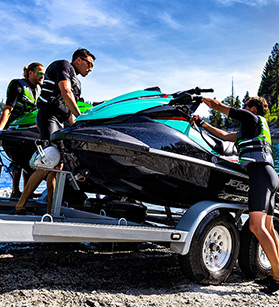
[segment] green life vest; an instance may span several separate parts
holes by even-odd
[[[263,116],[258,116],[259,120],[260,129],[260,133],[256,136],[251,139],[243,139],[241,135],[239,134],[236,144],[239,154],[239,161],[240,165],[244,167],[248,164],[252,162],[262,162],[267,163],[273,166],[274,164],[272,156],[271,143],[271,137],[269,128],[266,120]]]
[[[22,97],[20,101],[17,101],[16,106],[20,115],[26,114],[32,111],[36,108],[36,103],[38,98],[40,94],[40,86],[38,85],[36,86],[35,91],[35,96],[30,86],[26,80],[24,79],[16,79],[21,85],[23,89]]]

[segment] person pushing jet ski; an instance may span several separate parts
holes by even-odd
[[[94,65],[95,57],[91,52],[86,49],[78,49],[73,53],[71,63],[66,60],[56,60],[47,67],[41,95],[38,100],[38,106],[37,123],[40,133],[41,140],[50,140],[50,135],[55,132],[64,128],[64,123],[68,122],[71,126],[74,122],[75,118],[81,114],[77,104],[81,94],[81,86],[77,76],[79,74],[84,77],[91,72]],[[51,208],[56,180],[56,173],[49,171],[38,169],[31,176],[13,213],[23,215],[26,213],[25,206],[29,196],[34,192],[43,179],[47,179],[48,197],[48,203],[47,212],[51,214]],[[62,169],[62,164],[57,165],[53,165],[49,168],[55,168]]]
[[[275,203],[275,195],[279,185],[278,175],[275,170],[271,153],[271,137],[267,122],[264,117],[267,112],[268,106],[266,100],[261,97],[248,98],[245,103],[243,109],[237,109],[226,105],[214,99],[202,97],[202,101],[209,107],[218,111],[242,123],[238,132],[227,132],[212,126],[196,117],[195,119],[197,124],[213,135],[223,140],[228,141],[235,142],[239,155],[239,162],[247,170],[250,185],[248,205],[249,209],[249,228],[257,238],[268,258],[272,267],[270,275],[266,278],[257,282],[267,287],[261,289],[265,292],[271,294],[279,289],[279,242],[274,229],[273,218]]]
[[[42,84],[44,76],[44,67],[41,63],[33,62],[28,67],[24,67],[24,78],[20,79],[13,79],[9,84],[7,89],[7,93],[6,104],[2,113],[0,117],[0,130],[7,129],[10,123],[17,119],[19,117],[25,114],[32,112],[36,107],[37,100],[40,94],[41,90],[40,85]],[[19,187],[20,178],[21,174],[21,168],[12,171],[13,182],[11,198],[19,198],[21,194]],[[29,175],[23,171],[24,186],[29,178]]]

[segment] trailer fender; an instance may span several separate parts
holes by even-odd
[[[248,206],[244,205],[228,203],[224,203],[211,201],[201,201],[192,206],[186,211],[177,224],[176,229],[181,230],[188,232],[188,234],[185,242],[175,242],[171,243],[171,249],[178,253],[178,254],[185,255],[189,252],[193,236],[197,228],[204,217],[212,211],[218,209],[224,209],[228,211],[228,212],[233,211],[244,211],[248,210]]]

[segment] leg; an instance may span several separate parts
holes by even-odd
[[[32,175],[28,173],[23,170],[22,175],[23,175],[23,179],[24,189],[28,181],[31,176]]]
[[[278,238],[275,231],[273,220],[273,216],[271,215],[267,215],[266,220],[266,221],[265,225],[268,231],[272,237],[274,242],[275,243],[278,257],[279,259],[279,243]],[[271,274],[273,277],[273,273],[271,269]]]
[[[267,215],[265,212],[255,211],[249,213],[250,221],[250,225],[249,223],[250,230],[254,233],[262,247],[268,258],[270,262],[272,269],[272,274],[274,279],[279,281],[279,259],[277,245],[278,242],[274,240],[273,236],[266,227],[266,224],[270,225],[270,217],[267,222]]]
[[[46,177],[49,172],[50,171],[39,170],[41,169],[37,170],[33,173],[28,181],[18,202],[15,208],[17,210],[24,210],[25,208],[26,203],[31,194],[34,192],[41,182]]]
[[[55,187],[56,183],[57,173],[55,172],[50,172],[47,177],[47,192],[48,190],[47,199],[47,213],[51,214],[53,200],[55,191]],[[63,164],[61,164],[54,168],[61,170],[62,170],[63,166]]]
[[[32,174],[33,173],[28,173],[23,170],[23,177],[24,189],[28,181]],[[28,197],[31,198],[36,198],[42,195],[41,193],[34,193],[34,192]]]
[[[12,194],[20,194],[19,186],[20,180],[22,170],[21,168],[16,171],[13,171],[12,174],[13,179],[12,186]]]
[[[52,204],[54,196],[56,181],[57,174],[55,172],[51,172],[47,177],[47,192],[48,190],[47,197],[47,213],[51,214]]]
[[[277,236],[275,230],[273,222],[273,216],[269,215],[267,215],[266,222],[266,227],[269,232],[271,235],[276,245],[277,253],[279,257],[279,241]]]

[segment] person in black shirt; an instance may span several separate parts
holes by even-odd
[[[38,105],[37,124],[40,131],[41,139],[49,140],[51,134],[63,128],[66,121],[71,125],[74,123],[75,118],[81,114],[76,102],[80,99],[81,89],[80,82],[77,78],[78,73],[84,77],[91,72],[94,65],[95,56],[86,49],[77,49],[73,54],[71,63],[65,60],[59,60],[52,63],[47,68],[41,95],[38,100]],[[47,179],[48,197],[48,203],[47,212],[51,213],[52,202],[56,180],[56,173],[37,169],[32,175],[26,186],[20,199],[15,208],[15,214],[26,214],[25,207],[27,199],[36,189],[43,179]],[[62,163],[56,167],[62,170]]]
[[[268,126],[264,117],[268,108],[266,100],[261,97],[247,98],[243,109],[236,109],[226,105],[214,99],[202,97],[202,101],[209,107],[219,111],[224,114],[242,123],[238,132],[227,132],[212,126],[206,122],[202,122],[201,126],[211,134],[223,140],[235,142],[239,153],[239,159],[240,163],[247,171],[249,178],[249,186],[250,184],[248,205],[249,209],[249,224],[250,230],[254,233],[262,247],[268,258],[272,267],[271,274],[264,281],[268,286],[262,290],[270,294],[279,290],[279,242],[274,229],[273,218],[275,202],[275,195],[279,185],[278,175],[274,169],[271,151],[271,138]]]
[[[20,79],[13,79],[9,84],[7,89],[7,93],[6,104],[0,117],[0,130],[7,129],[10,123],[17,119],[19,117],[23,115],[33,111],[36,107],[37,100],[40,94],[41,89],[40,86],[42,84],[44,76],[44,67],[41,63],[35,62],[29,65],[28,67],[24,67],[24,78]],[[20,178],[21,174],[21,169],[12,172],[13,178],[13,184],[11,198],[19,198],[21,194],[19,187]],[[24,185],[25,185],[29,177],[23,170]]]
[[[72,123],[73,117],[77,117],[80,113],[76,103],[80,97],[81,91],[81,87],[80,82],[77,77],[78,72],[72,64],[65,60],[60,60],[52,63],[48,66],[44,83],[42,87],[42,93],[38,101],[38,107],[39,109],[37,117],[37,123],[40,130],[41,138],[44,139],[49,140],[51,134],[54,132],[63,128],[65,122],[69,120],[69,118]],[[87,69],[83,76],[87,75],[91,70],[93,63],[88,68],[88,63],[80,59],[80,63],[87,67]]]

